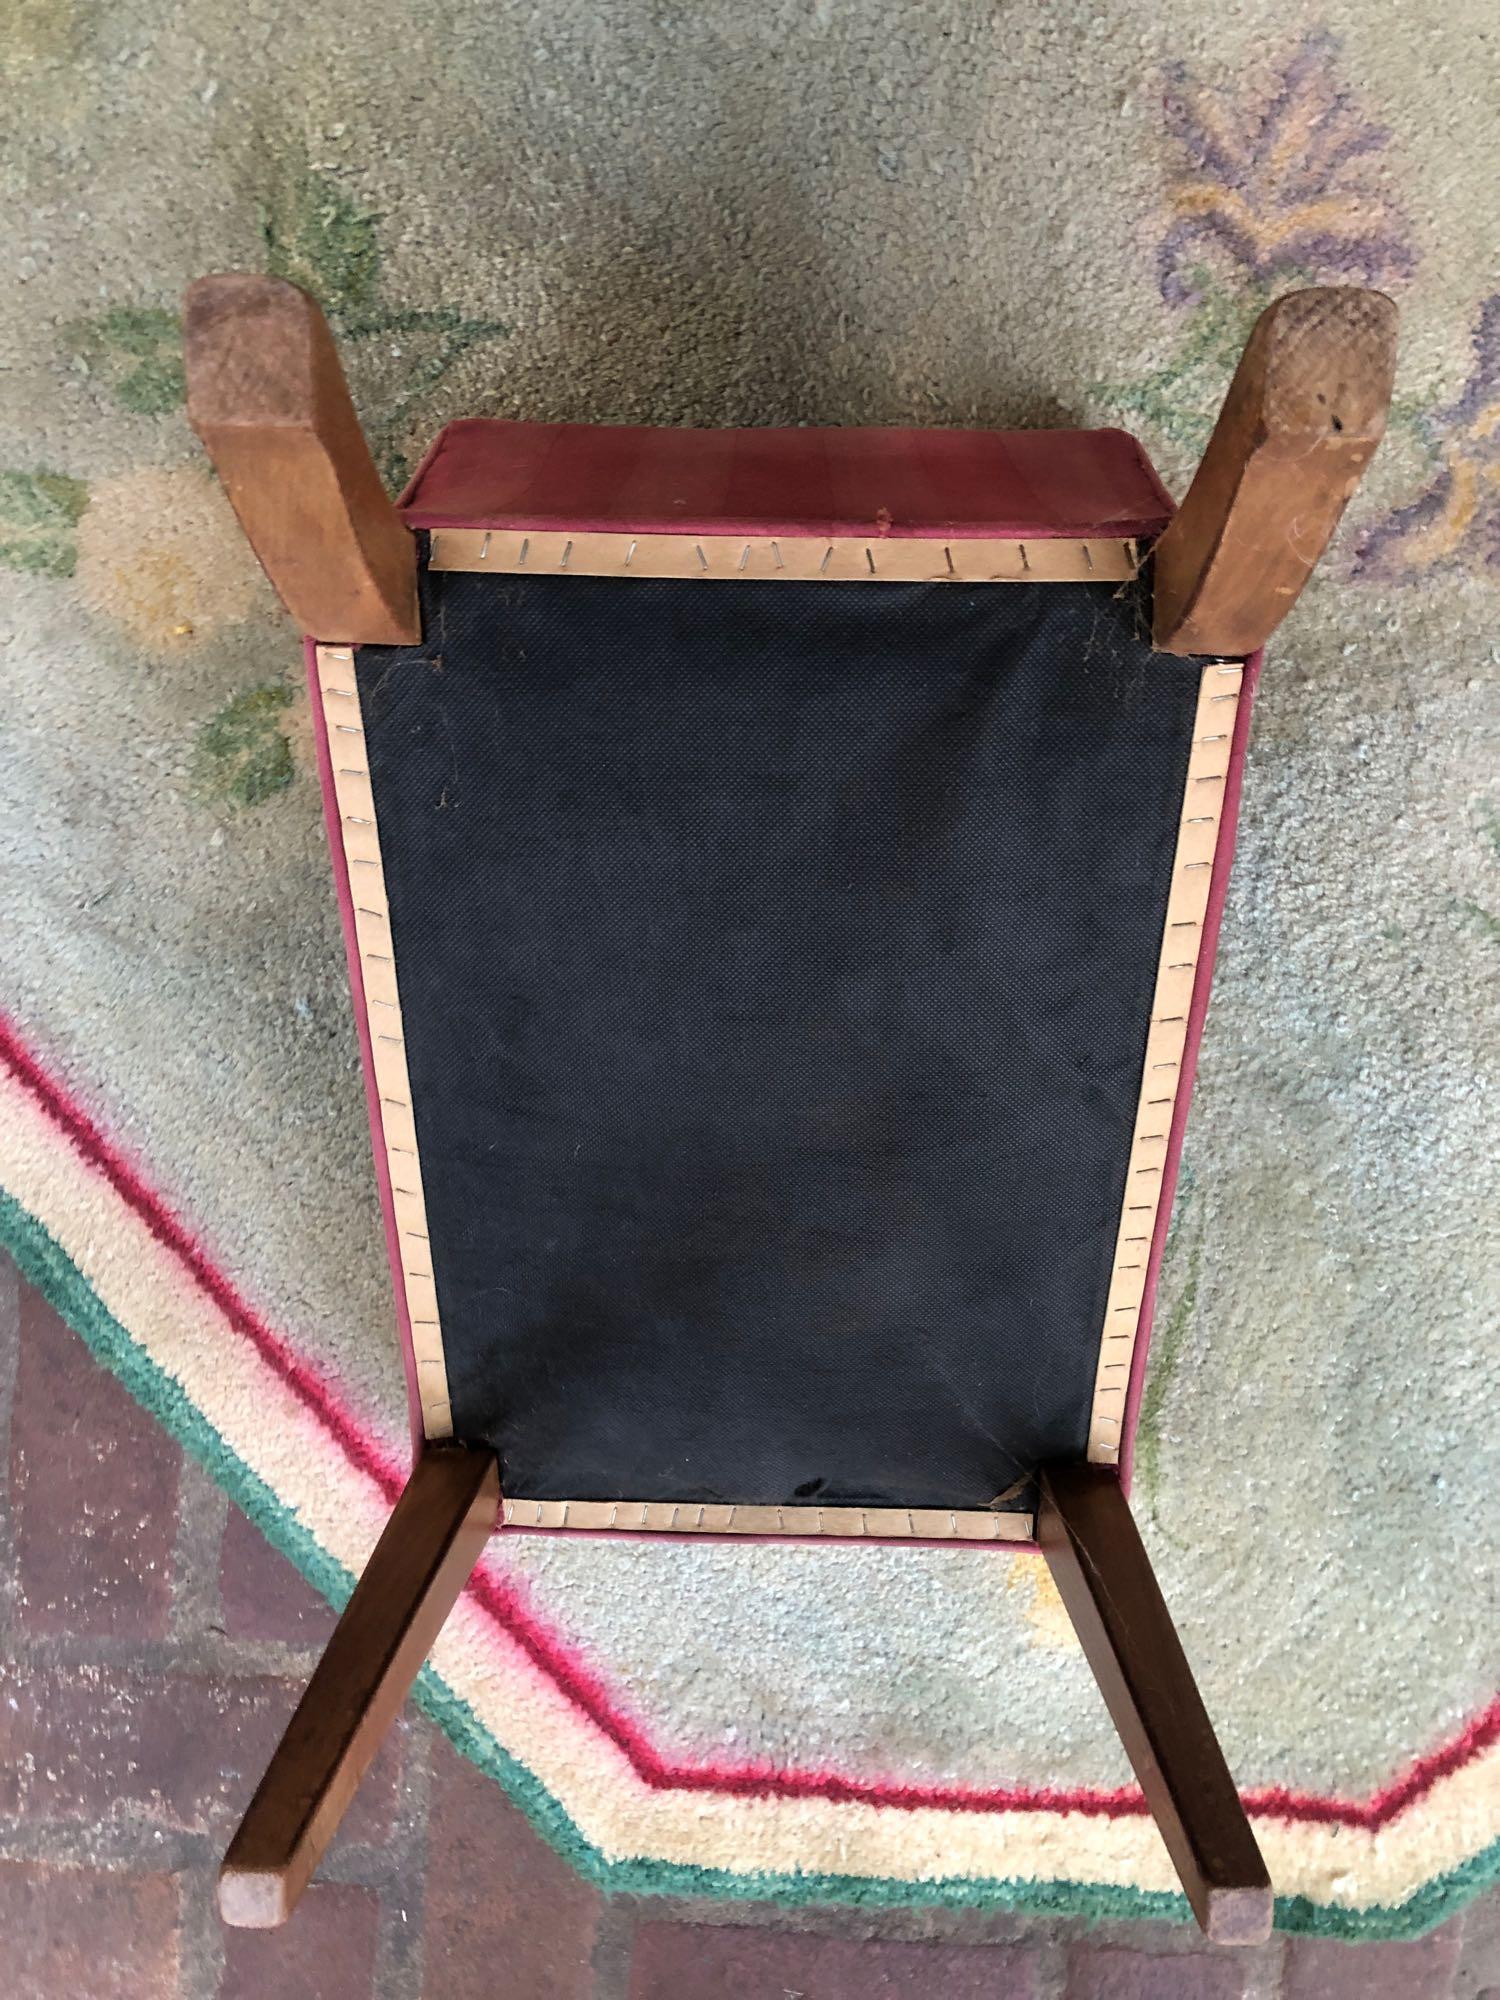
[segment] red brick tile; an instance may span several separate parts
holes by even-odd
[[[63,2000],[63,1996],[87,1995],[87,2000],[167,2000],[178,1991],[178,1894],[173,1878],[0,1862],[0,1937],[3,1941],[4,1990],[9,2000]]]
[[[11,1490],[16,1522],[18,1609],[23,1628],[36,1633],[153,1638],[165,1635],[170,1605],[170,1558],[175,1535],[180,1451],[32,1289],[21,1287],[20,1351],[11,1430]]]
[[[424,1919],[424,1993],[434,2000],[495,2000],[502,1992],[529,2000],[586,2000],[593,1988],[590,1960],[601,1897],[538,1837],[498,1788],[434,1734],[432,1791],[429,1811],[428,1866]]]
[[[247,1804],[301,1689],[283,1681],[260,1678],[215,1682],[196,1676],[132,1676],[123,1669],[86,1667],[65,1669],[12,1669],[0,1690],[0,1814],[94,1825],[133,1811],[157,1826],[223,1834]],[[383,1841],[392,1822],[403,1729],[398,1725],[378,1755],[344,1823],[343,1840]]]
[[[1070,1953],[1065,1991],[1067,2000],[1242,2000],[1253,1954],[1225,1951],[1216,1953],[1191,1951],[1179,1954],[1158,1955],[1121,1948],[1080,1944]]]
[[[1491,1890],[1474,1901],[1452,1927],[1461,1930],[1461,1957],[1453,1986],[1454,2000],[1500,2000],[1500,1890]]]
[[[304,1894],[288,1924],[273,1931],[225,1930],[225,1965],[219,2000],[364,2000],[372,1991],[379,1913],[377,1897],[364,1889],[315,1882]]]
[[[1283,1974],[1283,2000],[1446,2000],[1452,1990],[1460,1940],[1461,1922],[1455,1921],[1422,1939],[1408,1942],[1350,1943],[1327,1939],[1295,1938],[1289,1944]]]
[[[860,1941],[761,1928],[647,1922],[638,1932],[632,1960],[629,2000],[784,2000],[791,1993],[803,2000],[942,2000],[1035,2000],[1038,1990],[1035,1956],[1023,1946],[959,1946],[943,1943]]]
[[[225,1632],[233,1639],[280,1642],[294,1646],[321,1648],[335,1625],[336,1615],[287,1559],[274,1549],[239,1509],[230,1505],[221,1547],[220,1584]]]

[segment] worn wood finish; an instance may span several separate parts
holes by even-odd
[[[293,618],[313,637],[339,643],[414,643],[419,637],[415,542],[383,488],[353,407],[329,329],[316,302],[290,283],[261,275],[219,274],[195,281],[186,293],[184,341],[190,421],[208,451],[256,555]]]
[[[500,1501],[498,1462],[491,1451],[447,1445],[429,1447],[422,1455],[339,1622],[225,1857],[219,1880],[219,1906],[226,1922],[242,1927],[269,1928],[285,1921],[307,1884],[391,1721],[496,1524]]]
[[[1255,1944],[1270,1935],[1273,1897],[1268,1874],[1114,1470],[1070,1464],[1046,1468],[1041,1475],[1037,1537],[1195,1914],[1210,1940],[1224,1944]]]
[[[1276,300],[1256,322],[1203,459],[1180,509],[1154,546],[1154,643],[1157,649],[1179,654],[1246,655],[1261,646],[1292,606],[1324,549],[1384,432],[1394,373],[1397,313],[1392,301],[1376,291],[1344,287],[1303,290]]]

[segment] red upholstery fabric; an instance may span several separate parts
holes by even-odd
[[[854,428],[702,430],[550,424],[466,418],[442,431],[401,501],[412,527],[470,526],[606,532],[934,538],[1131,536],[1157,533],[1173,508],[1142,447],[1122,430],[980,431]]]

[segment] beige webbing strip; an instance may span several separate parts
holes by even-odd
[[[1087,1453],[1090,1463],[1117,1464],[1151,1245],[1160,1207],[1162,1183],[1221,822],[1230,751],[1243,672],[1242,663],[1218,661],[1205,666],[1201,680],[1132,1145],[1096,1372]]]
[[[432,1263],[380,849],[353,658],[349,648],[319,647],[315,658],[327,726],[335,796],[349,881],[382,1127],[393,1196],[405,1298],[410,1324],[425,1437],[432,1439],[451,1437],[453,1425]]]
[[[1135,540],[1114,538],[964,539],[822,537],[784,539],[444,528],[431,531],[431,569],[529,574],[805,581],[1120,582],[1135,576],[1139,560]]]
[[[1028,1541],[1033,1535],[1033,1517],[1030,1513],[956,1510],[712,1504],[660,1501],[535,1500],[507,1497],[503,1502],[503,1520],[506,1526],[601,1531],[725,1534],[755,1536],[839,1537],[994,1542]]]

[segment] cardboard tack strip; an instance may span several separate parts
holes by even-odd
[[[452,1436],[453,1424],[428,1233],[381,856],[361,711],[350,648],[317,647],[317,673],[327,727],[335,796],[348,876],[382,1130],[394,1206],[404,1298],[410,1324],[425,1437],[433,1440]]]
[[[1117,1465],[1152,1244],[1158,1218],[1169,1137],[1177,1099],[1190,1010],[1222,818],[1223,799],[1243,673],[1241,662],[1213,661],[1202,672],[1137,1111],[1096,1372],[1087,1454],[1090,1463]]]
[[[431,531],[431,569],[524,574],[699,578],[707,580],[1013,582],[1122,582],[1134,577],[1139,561],[1136,542],[1128,539],[1012,539],[816,538],[782,539],[478,529],[438,529]]]
[[[924,1509],[708,1504],[661,1501],[536,1500],[506,1497],[502,1504],[503,1524],[517,1529],[724,1534],[763,1537],[768,1536],[1021,1542],[1032,1538],[1033,1520],[1031,1513]]]

